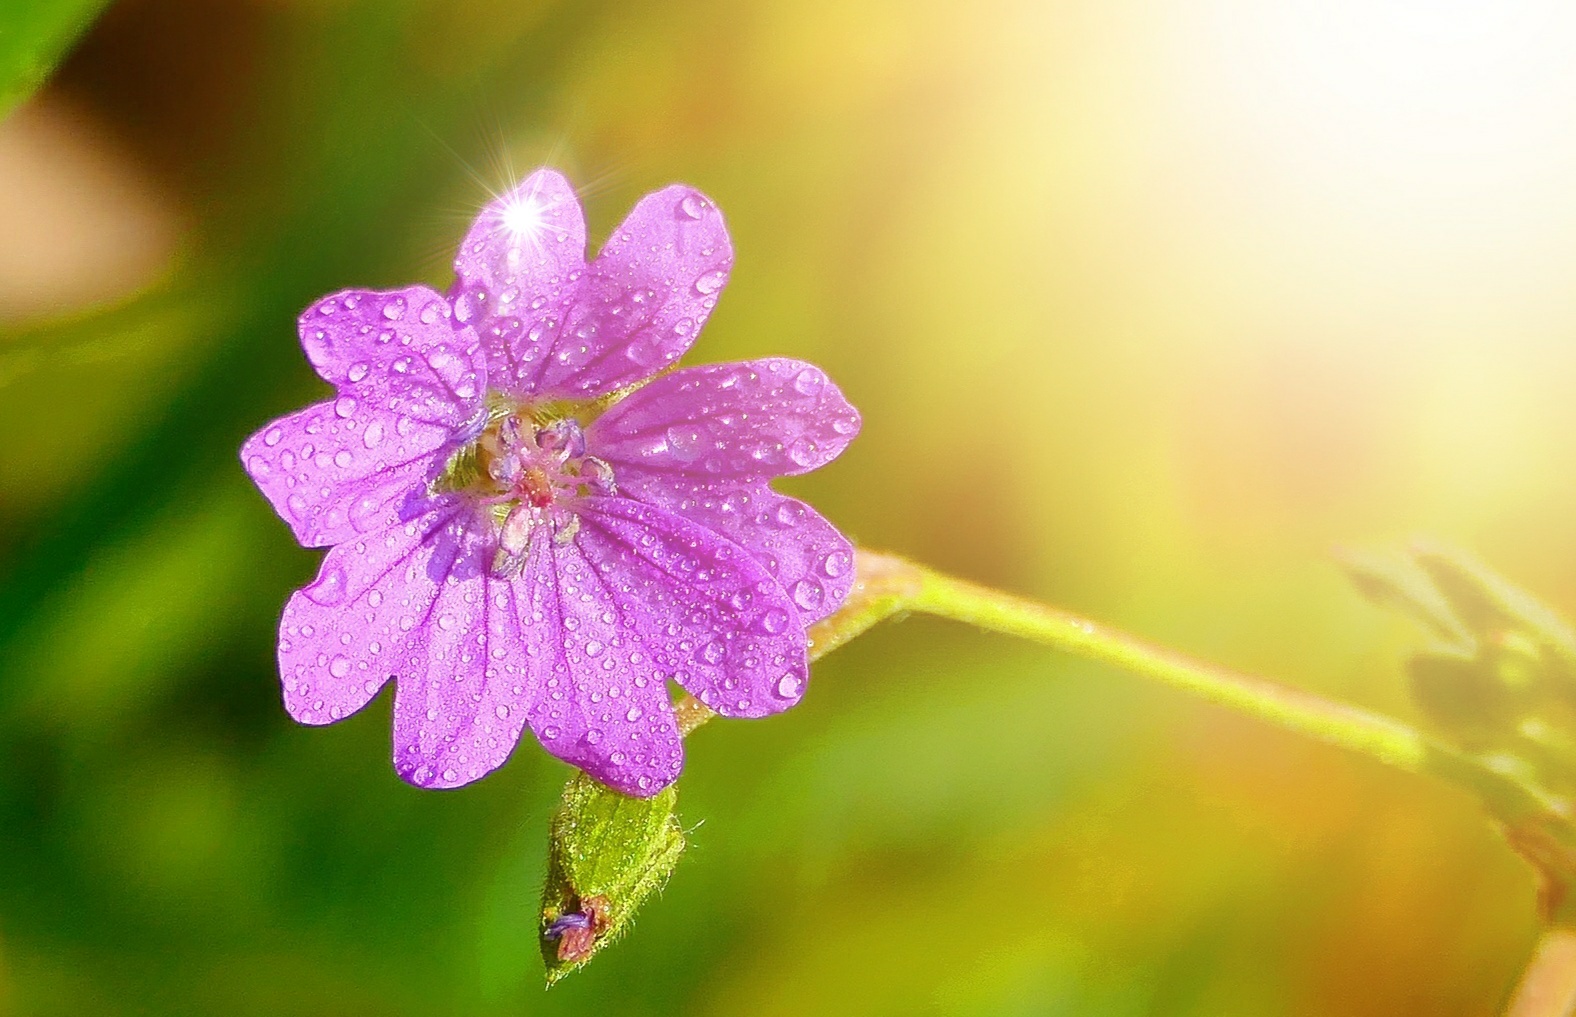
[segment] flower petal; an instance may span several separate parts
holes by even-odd
[[[586,233],[580,202],[566,179],[554,170],[539,169],[510,191],[485,206],[459,248],[454,264],[457,277],[451,291],[458,319],[474,325],[486,348],[489,380],[495,389],[523,394],[529,392],[567,314],[568,306],[578,291],[580,273],[585,269]]]
[[[375,408],[361,408],[354,397],[342,396],[275,420],[252,436],[240,449],[246,471],[304,547],[329,546],[390,526],[431,508],[423,494],[430,478],[441,466],[441,459],[453,432],[449,427],[399,417]]]
[[[438,592],[432,574],[447,571],[459,547],[449,534],[456,513],[435,512],[376,535],[343,543],[327,552],[316,580],[291,596],[281,618],[278,652],[286,710],[300,723],[328,724],[361,709],[390,678],[425,674],[427,653],[425,618]]]
[[[626,462],[650,470],[672,471],[700,478],[792,475],[810,471],[834,459],[859,432],[860,417],[822,370],[801,360],[768,358],[746,362],[714,364],[682,369],[655,380],[626,397],[593,422],[587,432],[588,448],[616,466]]]
[[[621,660],[614,665],[633,675],[652,671],[674,679],[714,710],[727,716],[760,717],[785,710],[801,698],[808,679],[807,640],[793,603],[761,564],[728,539],[672,513],[627,498],[593,497],[581,500],[579,532],[570,548],[580,558],[578,587],[598,598],[651,659],[638,667]],[[572,666],[589,658],[590,647],[570,632],[567,654]],[[560,555],[560,576],[574,575],[569,549]]]
[[[559,545],[542,528],[535,539],[548,554],[530,562],[526,585],[530,613],[555,634],[543,698],[531,712],[531,726],[547,750],[622,793],[643,797],[656,793],[679,777],[684,757],[664,673],[642,637],[643,609],[614,594],[613,582],[623,577],[603,571],[607,563],[596,550],[586,551],[579,540]]]
[[[442,296],[422,285],[387,291],[347,290],[319,300],[301,315],[298,326],[304,351],[318,373],[357,405],[405,419],[456,428],[472,420],[483,405],[487,384],[485,362],[478,339],[471,329],[452,320],[450,306]]]
[[[732,540],[760,562],[789,595],[804,627],[830,615],[846,598],[854,583],[853,545],[837,528],[806,503],[773,490],[762,478],[728,478],[701,480],[679,474],[652,472],[632,466],[621,466],[616,475],[620,493],[682,516]]]
[[[518,611],[519,580],[498,577],[489,568],[496,545],[487,526],[459,518],[441,538],[453,551],[434,558],[428,581],[436,593],[421,620],[424,653],[420,662],[397,680],[393,721],[394,766],[402,778],[419,787],[452,788],[474,781],[502,765],[517,745],[533,705],[543,698],[544,647],[552,645],[551,630]],[[532,546],[532,558],[542,559],[546,550]]]
[[[733,265],[733,250],[720,212],[710,200],[689,186],[674,185],[644,197],[613,234],[583,278],[574,303],[553,337],[550,354],[540,359],[530,392],[585,399],[612,392],[652,375],[676,360],[689,348],[710,313]]]

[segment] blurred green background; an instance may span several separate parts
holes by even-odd
[[[1559,607],[1576,608],[1576,287],[1576,82],[1573,16],[1556,3],[1377,0],[711,0],[633,4],[468,0],[124,0],[110,5],[42,90],[0,122],[0,1014],[586,1014],[1485,1015],[1501,1004],[1535,936],[1533,880],[1462,796],[1105,670],[924,618],[884,627],[820,663],[804,705],[768,722],[714,724],[696,735],[679,797],[693,846],[629,939],[547,994],[534,944],[547,818],[567,771],[528,742],[501,772],[459,792],[416,792],[388,764],[388,697],[330,729],[297,728],[278,706],[273,630],[284,598],[316,569],[240,472],[235,449],[264,420],[322,395],[293,335],[298,309],[337,287],[449,282],[448,254],[488,191],[546,161],[579,182],[597,238],[643,193],[678,179],[709,192],[728,216],[738,267],[693,359],[791,355],[822,363],[865,414],[864,436],[833,467],[791,484],[863,543],[1081,611],[1216,661],[1411,718],[1396,664],[1413,634],[1360,602],[1327,561],[1330,548],[1431,534],[1470,548]],[[20,0],[0,13],[0,44],[32,37],[44,62],[84,4]]]

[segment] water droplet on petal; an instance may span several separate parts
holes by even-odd
[[[849,555],[845,552],[840,550],[831,552],[824,561],[822,567],[823,571],[828,577],[837,578],[846,573],[851,563]]]
[[[706,205],[705,200],[698,194],[691,192],[681,200],[679,207],[681,214],[690,219],[697,220],[702,218]]]
[[[362,439],[365,447],[371,449],[380,444],[384,436],[384,429],[381,422],[373,421],[363,433]]]
[[[281,428],[277,427],[273,427],[264,435],[264,442],[268,447],[276,446],[281,440],[283,436],[283,432]]]
[[[322,575],[319,580],[302,591],[307,598],[323,606],[332,606],[343,601],[346,590],[346,574],[343,569],[335,568]]]
[[[792,699],[798,697],[803,689],[805,683],[796,675],[789,673],[781,676],[775,684],[774,689],[778,696],[785,699]]]
[[[779,608],[770,608],[762,616],[760,620],[760,626],[766,633],[774,635],[782,633],[787,627],[790,619],[787,613]]]
[[[335,401],[334,409],[337,416],[343,419],[353,417],[357,404],[356,399],[350,396],[342,396]]]
[[[727,278],[727,272],[723,270],[715,270],[706,273],[697,278],[694,284],[694,288],[700,295],[712,295],[722,288]]]
[[[681,460],[693,460],[702,450],[703,432],[696,424],[674,424],[666,430],[668,448]]]
[[[800,393],[807,396],[815,396],[821,389],[824,382],[824,376],[819,371],[808,367],[800,371],[794,381],[794,388]]]
[[[801,609],[810,610],[816,608],[821,602],[824,595],[823,589],[819,583],[812,579],[805,578],[795,583],[791,593],[794,601]]]

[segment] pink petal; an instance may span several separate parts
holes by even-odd
[[[805,627],[832,613],[844,601],[854,582],[852,543],[810,505],[771,489],[763,479],[739,478],[699,480],[679,474],[648,472],[637,467],[621,466],[616,476],[620,493],[677,514],[734,541],[764,566],[789,595]]]
[[[584,399],[605,394],[650,376],[678,359],[691,345],[709,315],[731,269],[734,255],[721,214],[711,201],[692,188],[676,184],[644,197],[610,238],[582,280],[575,302],[553,337],[550,354],[540,358],[531,392]]]
[[[396,523],[426,509],[419,498],[453,441],[484,412],[485,370],[475,333],[453,324],[447,303],[431,290],[419,286],[385,292],[348,290],[317,302],[300,317],[302,347],[320,374],[338,388],[338,397],[271,422],[251,437],[240,450],[243,466],[304,546],[326,546]]]
[[[626,397],[593,422],[587,432],[588,448],[616,466],[626,462],[646,469],[686,474],[698,478],[795,475],[818,468],[837,456],[858,433],[861,418],[822,370],[799,360],[768,358],[754,361],[706,365],[679,370],[655,380]]]
[[[241,458],[247,472],[303,546],[330,546],[396,523],[430,507],[422,495],[431,476],[439,470],[453,430],[449,427],[396,416],[374,408],[363,408],[353,396],[344,396],[277,419],[253,435],[242,447]]]
[[[541,531],[550,558],[534,560],[522,599],[528,601],[530,616],[554,634],[543,697],[530,714],[532,729],[548,751],[622,793],[644,797],[656,793],[676,780],[683,766],[683,749],[672,710],[665,674],[643,637],[641,608],[616,592],[617,577],[604,572],[605,561],[581,546],[586,534],[583,527],[579,540],[559,545]]]
[[[425,674],[427,666],[426,617],[438,591],[432,576],[449,570],[459,547],[450,534],[457,515],[438,512],[332,548],[325,557],[316,580],[290,597],[281,619],[278,652],[286,709],[296,720],[308,724],[329,724],[361,709],[390,678]]]
[[[318,301],[301,315],[298,326],[304,351],[318,373],[363,409],[453,428],[465,424],[482,407],[487,385],[484,359],[475,332],[452,321],[447,300],[423,285],[389,291],[346,290]]]
[[[420,787],[452,788],[474,781],[502,765],[516,746],[533,708],[544,696],[544,675],[554,641],[552,630],[522,614],[520,600],[526,581],[495,576],[489,568],[496,545],[489,526],[483,521],[445,535],[456,551],[435,562],[427,580],[437,593],[421,619],[424,654],[397,682],[393,722],[394,765],[401,777]],[[529,553],[537,568],[546,558],[546,532],[541,530]]]
[[[475,326],[487,352],[488,375],[494,389],[528,394],[557,335],[585,268],[586,234],[579,200],[563,175],[542,168],[483,209],[460,246],[455,261],[456,280],[451,292],[459,319]]]
[[[650,659],[635,664],[616,658],[613,671],[633,676],[654,672],[674,679],[717,712],[730,716],[758,717],[782,711],[800,699],[808,679],[807,640],[793,603],[762,565],[732,542],[677,515],[625,498],[594,497],[581,500],[581,528],[572,545],[560,554],[560,578],[574,577],[578,592],[592,593]],[[588,643],[571,631],[570,668],[594,666]]]

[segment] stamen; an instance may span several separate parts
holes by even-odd
[[[445,477],[448,490],[469,494],[480,506],[493,506],[498,544],[491,569],[499,578],[515,576],[521,568],[535,526],[550,525],[555,541],[564,545],[574,540],[580,526],[574,503],[580,497],[616,495],[617,490],[610,464],[587,454],[585,433],[570,404],[514,407],[495,402],[492,419],[474,443],[456,455],[451,467],[465,459],[472,465],[467,469],[450,468]]]

